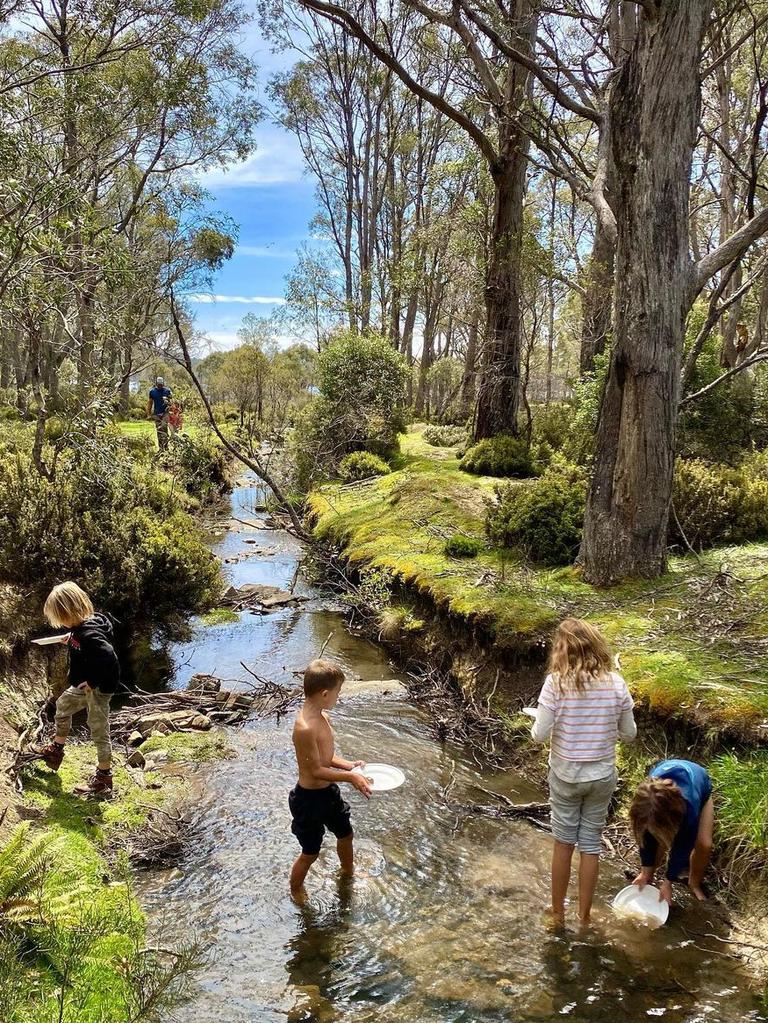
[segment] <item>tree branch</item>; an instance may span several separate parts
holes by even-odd
[[[201,399],[211,426],[223,446],[242,463],[252,470],[269,488],[282,508],[287,512],[297,536],[306,541],[310,539],[304,528],[298,513],[281,489],[270,472],[266,469],[258,455],[248,456],[225,436],[218,425],[208,397],[194,369],[191,358],[187,341],[182,329],[173,293],[170,293],[170,309],[175,331],[184,357],[177,360],[186,370]]]
[[[456,123],[468,134],[482,152],[489,164],[495,163],[498,159],[496,150],[490,139],[470,118],[447,102],[444,97],[421,85],[392,54],[377,43],[348,11],[334,3],[328,3],[323,0],[300,0],[302,6],[342,26],[352,35],[365,45],[368,50],[399,77],[406,87]]]
[[[558,81],[541,68],[537,61],[504,40],[497,31],[466,4],[465,0],[456,0],[466,16],[496,47],[510,59],[528,70],[555,99],[558,104],[571,112],[596,124],[600,124],[602,119],[600,112],[594,107],[574,99],[565,92]],[[419,9],[426,13],[420,4]]]
[[[747,222],[714,250],[701,258],[693,267],[692,300],[698,295],[710,278],[725,266],[742,256],[753,242],[768,232],[768,207]]]
[[[704,396],[721,384],[751,366],[761,362],[768,361],[768,350],[764,350],[757,353],[737,366],[730,369],[699,390],[688,395],[681,399],[678,407],[681,408],[690,403]]]

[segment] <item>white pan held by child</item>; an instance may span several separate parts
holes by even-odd
[[[370,763],[362,767],[353,768],[354,772],[361,774],[371,782],[371,791],[380,792],[393,790],[400,787],[405,781],[405,774],[398,768],[390,765],[379,763]]]

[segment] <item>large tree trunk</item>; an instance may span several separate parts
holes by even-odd
[[[688,240],[689,176],[700,108],[699,63],[701,44],[712,0],[657,0],[655,12],[645,7],[636,40],[614,86],[610,102],[613,152],[617,175],[617,242],[614,312],[614,345],[599,418],[595,472],[588,498],[580,559],[587,579],[601,586],[625,577],[654,577],[665,571],[667,527],[671,497],[684,320],[691,303],[691,271]]]
[[[516,435],[518,431],[521,341],[520,277],[523,234],[523,204],[525,193],[527,154],[527,144],[523,134],[510,124],[504,146],[504,153],[491,172],[495,187],[495,198],[489,261],[486,284],[486,327],[474,433],[475,441],[505,432]]]

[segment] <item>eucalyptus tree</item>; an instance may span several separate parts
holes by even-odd
[[[55,330],[44,327],[43,345],[53,346],[55,362],[73,361],[81,390],[87,389],[105,367],[121,382],[131,370],[133,342],[161,328],[169,286],[193,268],[211,266],[211,240],[224,252],[228,247],[219,223],[206,225],[201,191],[182,182],[197,169],[247,153],[258,108],[253,99],[252,66],[234,47],[234,36],[245,20],[241,10],[232,2],[160,4],[149,2],[65,3],[33,0],[0,43],[0,101],[3,105],[6,150],[20,155],[17,177],[3,181],[3,205],[10,215],[0,242],[0,286],[22,298],[35,273],[44,280]]]

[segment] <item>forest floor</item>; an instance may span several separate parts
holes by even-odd
[[[485,507],[499,481],[462,472],[455,450],[428,446],[418,425],[401,438],[401,458],[391,474],[358,484],[327,485],[309,496],[317,536],[337,543],[352,566],[373,568],[467,625],[487,633],[497,651],[540,650],[557,622],[570,614],[585,618],[599,626],[619,654],[621,668],[638,706],[657,727],[665,722],[706,737],[706,746],[714,755],[709,764],[721,789],[721,833],[731,841],[746,842],[753,854],[768,863],[768,636],[768,543],[726,548],[671,559],[668,573],[661,579],[631,583],[601,591],[583,581],[578,568],[540,569],[500,549],[487,549],[473,559],[450,558],[443,549],[447,540],[458,533],[483,539]]]

